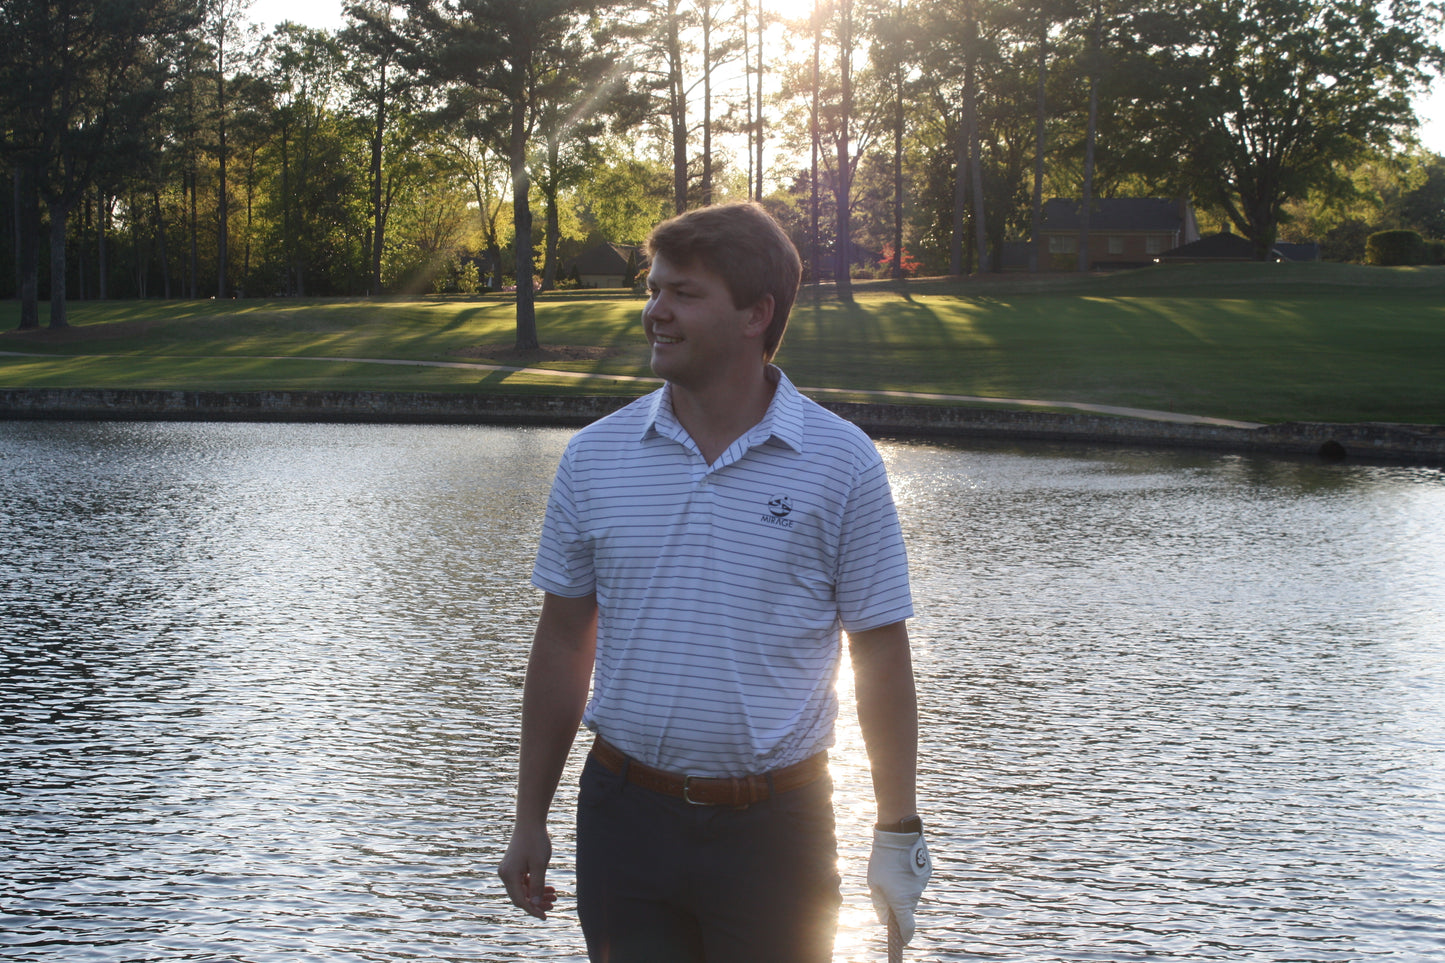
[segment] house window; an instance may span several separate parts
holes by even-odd
[[[1121,236],[1107,236],[1107,251],[1109,255],[1122,255],[1124,251],[1124,238]]]
[[[1077,254],[1077,237],[1073,235],[1049,235],[1048,240],[1049,254]]]
[[[1145,239],[1146,254],[1155,255],[1162,253],[1164,249],[1164,239],[1158,236],[1150,236]]]

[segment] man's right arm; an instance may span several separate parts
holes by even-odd
[[[545,876],[552,849],[546,826],[548,812],[584,711],[594,661],[597,623],[596,595],[569,598],[548,593],[545,597],[530,656],[524,686],[516,814],[510,844],[498,870],[513,903],[531,915],[544,919],[556,898],[545,884]]]

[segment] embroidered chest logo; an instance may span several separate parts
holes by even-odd
[[[793,505],[790,495],[776,495],[767,503],[768,513],[759,517],[762,522],[784,528],[792,528],[795,522],[787,517],[793,512]]]

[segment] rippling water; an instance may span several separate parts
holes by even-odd
[[[0,959],[18,961],[583,960],[571,903],[544,925],[510,911],[493,876],[509,822],[520,682],[539,598],[525,583],[549,479],[567,432],[523,429],[248,425],[0,423]],[[908,960],[1428,960],[1445,958],[1445,483],[1440,471],[1182,454],[885,443],[913,559],[919,616],[912,625],[924,715],[922,803],[938,865]],[[870,796],[857,728],[845,718],[835,759],[846,900],[837,961],[881,960],[884,951],[862,884]],[[555,883],[569,895],[572,791],[565,783],[557,804]]]

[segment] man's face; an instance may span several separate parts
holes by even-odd
[[[737,309],[722,276],[698,264],[677,265],[660,254],[654,256],[648,277],[649,299],[642,313],[644,332],[651,347],[651,367],[655,374],[681,387],[693,390],[739,365],[762,365],[762,333],[771,317],[771,299],[766,297],[760,305]]]

